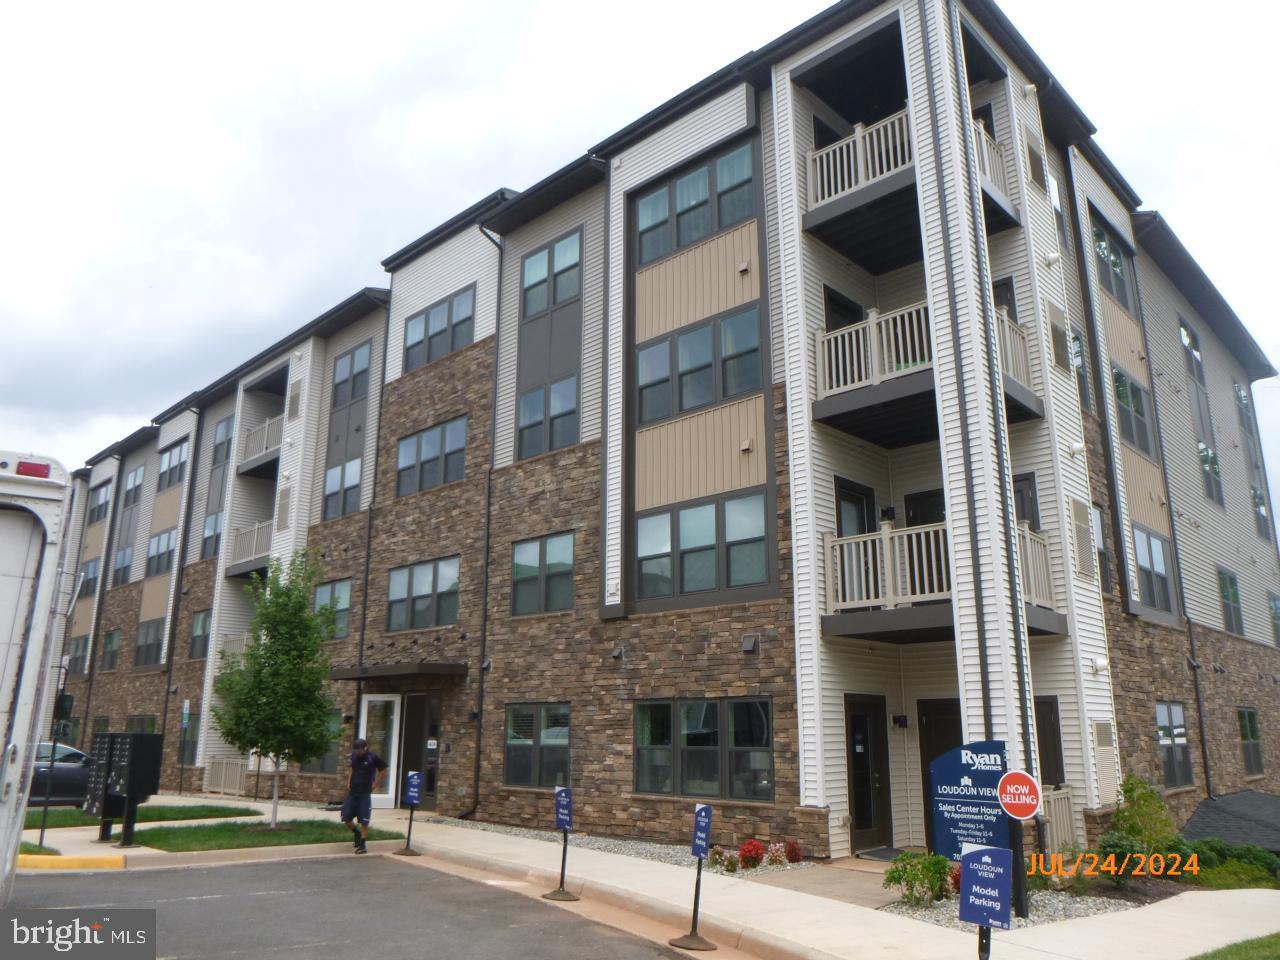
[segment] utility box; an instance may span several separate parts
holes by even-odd
[[[162,734],[140,733],[113,734],[110,766],[107,779],[107,793],[119,797],[126,797],[135,805],[142,802],[159,791],[164,738]]]
[[[85,798],[82,805],[84,811],[92,816],[107,820],[121,819],[125,811],[125,798],[108,793],[107,786],[115,739],[127,735],[101,732],[93,735],[90,752],[92,763],[88,778]]]

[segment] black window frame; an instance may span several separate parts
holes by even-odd
[[[99,657],[99,670],[108,671],[116,669],[119,664],[119,658],[122,645],[122,632],[118,629],[111,629],[104,634],[101,651]]]
[[[386,633],[396,633],[450,626],[457,626],[460,602],[461,559],[459,553],[391,568],[388,573]],[[440,591],[440,564],[455,563],[457,570],[453,590]],[[417,593],[417,570],[431,568],[431,589],[424,593]],[[404,572],[407,578],[405,595],[400,597],[393,596],[394,584],[397,574]],[[429,601],[430,622],[417,623],[417,608],[420,601]],[[441,619],[440,613],[442,597],[452,599],[453,618],[448,620]],[[401,608],[404,615],[404,624],[396,624],[397,611]]]
[[[333,369],[331,397],[331,409],[338,410],[368,396],[369,382],[373,360],[371,338],[335,356],[333,363]],[[346,371],[339,377],[339,367],[345,362]],[[357,369],[357,362],[363,362],[363,367]]]
[[[162,662],[164,617],[139,623],[137,637],[134,650],[134,667],[158,665]]]
[[[1099,284],[1130,316],[1136,316],[1136,277],[1131,249],[1102,218],[1095,213],[1091,217],[1094,262]]]
[[[1135,550],[1134,559],[1139,578],[1139,598],[1142,604],[1151,609],[1173,613],[1175,605],[1175,578],[1173,568],[1173,554],[1169,538],[1136,524],[1132,524]],[[1154,549],[1155,545],[1160,545],[1162,558],[1165,568],[1163,573],[1156,572],[1154,565]],[[1144,567],[1141,561],[1140,535],[1147,541],[1146,553],[1152,561],[1152,566]],[[1157,599],[1166,599],[1168,604],[1152,602]],[[1162,596],[1157,588],[1163,586]]]
[[[225,522],[225,509],[211,514],[206,514],[202,530],[201,551],[201,561],[216,557],[220,549],[221,538]],[[211,523],[213,528],[211,533]]]
[[[436,424],[397,440],[396,496],[401,497],[462,481],[465,477],[466,450],[469,437],[469,415],[465,414]],[[449,449],[450,430],[461,423],[462,442],[460,447]],[[424,453],[429,436],[437,435],[436,456],[424,458]],[[413,448],[413,462],[404,464],[404,455],[410,444]],[[429,482],[429,466],[436,463],[434,478]]]
[[[1237,717],[1241,741],[1242,759],[1246,777],[1262,776],[1265,772],[1265,768],[1260,729],[1259,713],[1256,707],[1238,706]]]
[[[185,476],[185,471],[189,456],[189,440],[185,438],[160,451],[160,465],[157,478],[157,493],[181,484]]]
[[[772,696],[640,699],[633,702],[633,789],[638,794],[687,798],[702,800],[721,799],[743,803],[773,803],[776,796],[776,718]],[[768,746],[750,745],[738,747],[733,744],[733,707],[739,704],[762,704],[767,706]],[[734,754],[768,752],[768,795],[742,795],[734,790]],[[709,746],[691,746],[683,743],[684,707],[716,705],[716,744]],[[695,751],[708,755],[717,755],[717,792],[692,792],[687,789],[685,755]],[[667,726],[670,743],[665,745],[641,744],[641,709],[664,709],[669,710]],[[664,750],[669,756],[671,790],[654,790],[650,783],[641,784],[641,757],[661,754]]]
[[[582,263],[584,236],[583,228],[579,226],[560,235],[530,251],[521,258],[520,273],[520,321],[524,322],[537,318],[582,297],[583,277]],[[557,249],[567,241],[576,237],[576,258],[562,266],[557,263],[556,257]],[[533,310],[529,309],[529,292],[542,284],[546,284],[546,299],[543,305]],[[540,258],[545,258],[545,271],[541,278],[529,283],[528,266]],[[562,278],[576,270],[573,292],[559,296],[559,283]]]
[[[512,543],[511,616],[532,616],[563,613],[575,609],[577,596],[576,568],[577,552],[577,539],[575,530],[564,530],[521,540]],[[570,567],[568,571],[550,572],[547,557],[548,542],[566,537],[570,540]],[[517,577],[516,555],[520,548],[536,543],[538,547],[538,562],[536,576]],[[560,578],[567,577],[570,583],[570,603],[566,606],[551,606],[549,602],[550,582],[553,577]],[[529,581],[537,582],[537,606],[533,609],[519,609],[518,605],[520,597],[518,586]]]
[[[1091,501],[1090,506],[1092,536],[1095,547],[1100,586],[1103,592],[1111,592],[1113,585],[1113,576],[1110,555],[1106,548],[1104,536],[1105,525],[1102,505]]]
[[[1093,413],[1095,409],[1093,393],[1092,373],[1087,336],[1082,325],[1075,322],[1069,322],[1068,332],[1071,367],[1075,376],[1080,405],[1083,410]]]
[[[1190,746],[1186,723],[1185,704],[1180,701],[1162,701],[1156,701],[1156,728],[1157,750],[1163,773],[1163,780],[1165,789],[1175,789],[1192,785],[1194,780],[1190,756]],[[1163,719],[1167,719],[1167,723],[1161,723]],[[1166,715],[1162,718],[1162,709]],[[1175,715],[1182,719],[1176,720]]]
[[[118,548],[115,555],[115,562],[112,575],[112,585],[116,587],[129,583],[134,551],[134,544],[127,544]]]
[[[574,373],[531,389],[519,395],[516,407],[516,460],[524,460],[575,445],[579,442],[580,383],[578,374]],[[553,410],[552,403],[555,396],[555,389],[572,381],[573,407]],[[536,395],[539,419],[525,419],[525,400],[532,400]],[[557,425],[571,421],[571,433],[557,438]]]
[[[68,677],[76,677],[85,675],[88,671],[89,666],[88,653],[88,645],[89,639],[88,635],[81,635],[70,638],[67,643],[68,648],[67,671]]]
[[[125,727],[125,732],[136,733],[155,733],[157,730],[157,715],[131,715],[127,717]]]
[[[77,597],[81,598],[92,597],[96,592],[100,577],[100,558],[95,557],[82,563],[80,571],[80,584]]]
[[[200,660],[207,659],[211,632],[212,618],[212,609],[193,611],[192,620],[192,627],[189,648],[189,660]],[[204,632],[198,630],[203,622]]]
[[[214,430],[210,467],[214,468],[225,465],[230,460],[232,445],[234,438],[234,414],[217,421]]]
[[[559,786],[569,786],[572,780],[572,707],[570,701],[553,701],[549,702],[519,702],[506,704],[504,709],[503,750],[503,782],[505,786],[544,790],[553,790]],[[563,710],[568,719],[564,743],[544,744],[542,736],[546,729],[544,717],[549,710]],[[563,751],[564,783],[543,783],[544,751]],[[511,739],[513,711],[533,711],[532,735],[527,742],[522,738],[514,744]],[[528,781],[514,779],[511,760],[513,749],[529,752],[529,774]]]
[[[326,468],[324,476],[322,519],[326,521],[339,518],[359,511],[363,476],[363,457],[359,456]],[[336,490],[330,490],[330,477],[336,474],[339,486]],[[349,476],[353,464],[357,465],[354,482]]]
[[[150,535],[148,542],[148,554],[146,564],[146,577],[165,575],[171,572],[173,565],[177,542],[177,527]],[[157,546],[153,552],[153,545]]]
[[[1129,445],[1151,459],[1156,456],[1154,416],[1151,406],[1151,392],[1117,364],[1112,364],[1112,382],[1117,408],[1117,415],[1122,439]],[[1133,403],[1135,395],[1139,402],[1137,406]],[[1143,430],[1139,434],[1139,424]]]
[[[181,725],[181,712],[179,716],[179,722],[178,761],[181,766],[194,766],[198,747],[200,732],[200,701],[192,700],[188,714],[188,721],[185,727]]]
[[[350,635],[351,592],[353,579],[349,577],[326,581],[316,585],[314,596],[314,607],[317,612],[327,605],[333,609],[332,631],[327,640],[344,639]],[[340,605],[341,593],[345,593],[346,606]],[[339,590],[345,584],[345,590]]]
[[[1245,628],[1243,616],[1243,608],[1238,574],[1228,568],[1218,565],[1217,570],[1218,589],[1225,632],[1245,636]],[[1229,593],[1234,593],[1234,599],[1230,598]]]
[[[429,365],[474,343],[474,331],[478,285],[473,282],[428,305],[405,319],[404,326],[403,374],[406,374]],[[442,305],[445,309],[445,328],[432,334],[429,326],[431,315]],[[470,294],[470,312],[463,316],[457,313],[459,299]],[[421,337],[410,342],[410,326],[420,321],[422,328]],[[443,352],[433,353],[433,339],[443,336],[445,345]]]
[[[126,474],[122,505],[122,510],[138,504],[141,498],[142,486],[145,480],[145,463],[130,471]]]
[[[88,500],[88,509],[86,517],[86,526],[92,525],[105,519],[110,509],[111,481],[107,480],[95,486],[90,490]]]

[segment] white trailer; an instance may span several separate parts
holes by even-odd
[[[9,901],[31,779],[47,677],[50,673],[51,639],[61,573],[61,551],[70,505],[70,486],[65,468],[52,458],[0,450],[0,738],[4,753],[0,754],[0,907]]]

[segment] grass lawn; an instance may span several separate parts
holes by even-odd
[[[351,831],[335,820],[290,820],[281,822],[275,831],[263,824],[224,823],[181,827],[153,827],[137,831],[135,838],[137,843],[171,852],[176,852],[292,845],[352,841]],[[404,834],[372,828],[369,833],[369,840],[402,839]]]
[[[260,816],[260,811],[245,807],[214,805],[144,805],[138,808],[138,823],[177,820],[193,820],[225,817]],[[99,820],[74,807],[50,807],[48,817],[47,828],[59,828],[97,825]],[[42,809],[28,809],[24,829],[40,829]]]
[[[42,847],[36,844],[23,841],[20,844],[20,854],[55,855],[60,855],[60,851],[49,847]]]
[[[1193,960],[1274,960],[1280,956],[1280,933],[1270,936],[1241,942],[1210,953],[1203,954]]]

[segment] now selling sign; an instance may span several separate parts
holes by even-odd
[[[1000,805],[1009,816],[1019,820],[1029,820],[1035,817],[1039,810],[1041,801],[1041,788],[1036,779],[1024,770],[1007,771],[1002,777],[997,788]]]

